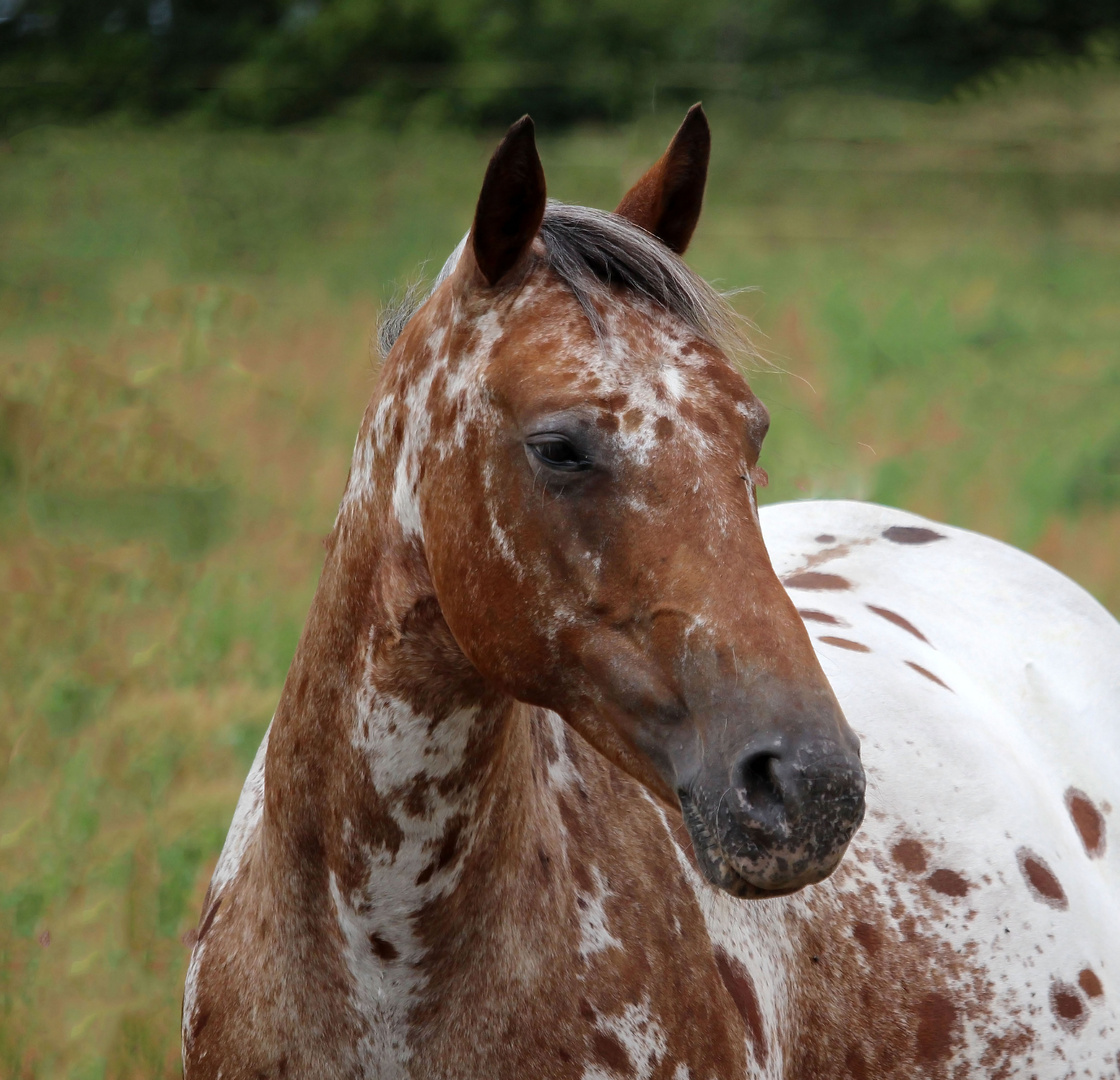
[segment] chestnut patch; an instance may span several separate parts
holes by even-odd
[[[764,1067],[767,1059],[768,1049],[760,1008],[752,979],[744,966],[721,948],[716,948],[714,955],[719,974],[746,1026],[760,1065]]]
[[[1078,974],[1078,984],[1084,992],[1089,998],[1094,998],[1102,996],[1104,992],[1103,987],[1097,975],[1090,968],[1085,968]]]
[[[895,844],[891,851],[891,855],[895,862],[911,873],[921,873],[928,867],[928,855],[924,846],[921,842],[910,838],[902,840]]]
[[[831,636],[824,636],[818,639],[822,642],[851,651],[867,653],[871,652],[870,648],[860,643],[848,639]]]
[[[883,538],[895,543],[910,545],[918,545],[946,539],[945,535],[928,528],[912,526],[893,526],[886,529],[882,534]]]
[[[902,616],[888,609],[867,603],[866,607],[872,612],[916,637],[928,645],[928,639],[915,626]]]
[[[1061,1027],[1068,1032],[1077,1032],[1087,1019],[1087,1011],[1077,988],[1069,984],[1055,981],[1051,986],[1049,997],[1051,1010]]]
[[[1090,858],[1099,858],[1104,854],[1106,846],[1106,825],[1104,817],[1090,798],[1083,791],[1070,787],[1065,794],[1065,802],[1075,827]]]
[[[372,952],[385,962],[396,960],[399,956],[399,952],[395,946],[389,941],[375,932],[369,932],[368,939]]]
[[[852,586],[848,580],[838,575],[830,574],[814,571],[805,571],[783,578],[783,583],[786,587],[810,590],[839,591],[849,590]]]
[[[1035,853],[1024,847],[1019,849],[1016,854],[1020,870],[1034,898],[1056,909],[1068,909],[1068,899],[1058,879],[1044,859]]]
[[[970,883],[960,874],[950,869],[940,869],[933,872],[927,880],[928,885],[935,891],[944,895],[957,898],[966,896],[970,888]]]
[[[957,1011],[952,1002],[943,994],[931,993],[923,998],[917,1009],[918,1026],[917,1031],[917,1057],[920,1061],[935,1062],[951,1055],[954,1030],[957,1019]]]
[[[912,661],[905,661],[906,665],[916,672],[940,686],[952,692],[952,688],[950,687],[934,673]]]

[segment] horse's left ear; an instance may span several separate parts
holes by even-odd
[[[675,252],[683,254],[691,239],[701,211],[710,154],[710,127],[699,102],[690,109],[665,153],[625,195],[615,212],[656,236]]]
[[[471,232],[471,245],[479,268],[489,284],[494,286],[511,270],[531,244],[539,229],[546,205],[545,176],[536,148],[533,121],[527,114],[512,125],[491,158],[484,179]]]

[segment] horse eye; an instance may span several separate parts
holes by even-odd
[[[554,469],[568,471],[576,471],[588,468],[590,463],[565,436],[550,434],[529,439],[529,445],[536,457],[544,464]]]

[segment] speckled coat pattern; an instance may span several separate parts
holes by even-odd
[[[717,340],[678,258],[696,222],[707,159],[707,124],[694,108],[669,150],[609,216],[583,211],[591,234],[682,285],[663,303],[603,272],[601,286],[578,296],[537,231],[582,217],[545,216],[543,177],[526,120],[515,125],[490,165],[472,231],[388,355],[363,420],[316,597],[271,726],[250,771],[200,917],[184,992],[183,1047],[186,1079],[724,1080],[1111,1079],[1120,1075],[1120,855],[1113,835],[1120,796],[1120,625],[1071,581],[1010,546],[892,509],[845,501],[756,506],[767,414]],[[804,785],[775,781],[783,826],[760,849],[739,845],[752,802],[736,785],[760,730],[777,746],[811,747]],[[539,433],[582,457],[566,472],[532,451]]]

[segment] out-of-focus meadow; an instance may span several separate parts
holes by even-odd
[[[186,946],[241,783],[276,700],[313,590],[376,363],[370,344],[380,302],[427,261],[432,274],[466,228],[494,136],[435,131],[419,123],[387,135],[349,118],[280,133],[218,132],[189,122],[144,131],[108,120],[82,128],[33,128],[0,146],[0,663],[0,1077],[146,1078],[178,1075],[178,1023]],[[1120,76],[1103,70],[1030,76],[935,106],[815,93],[713,110],[714,156],[705,213],[689,261],[724,288],[759,287],[736,298],[775,369],[750,374],[774,419],[762,462],[770,472],[769,500],[846,495],[886,502],[1002,537],[1050,561],[1120,613]],[[680,115],[663,110],[621,128],[538,133],[552,196],[607,208],[662,150]]]

